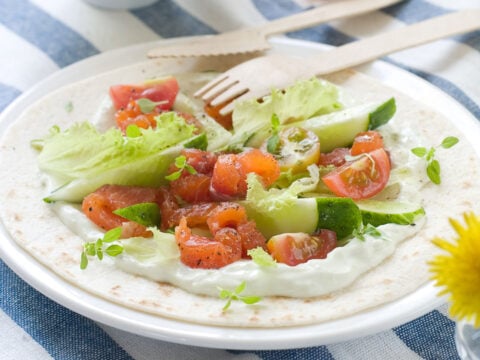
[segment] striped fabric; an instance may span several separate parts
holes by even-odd
[[[110,11],[96,8],[80,0],[0,0],[0,111],[37,83],[66,66],[100,53],[138,43],[173,37],[204,34],[212,34],[285,16],[327,2],[320,0],[160,0],[153,5],[129,11]],[[446,305],[413,321],[384,332],[350,341],[303,349],[260,351],[232,351],[185,346],[150,339],[104,326],[81,316],[55,303],[31,287],[22,280],[0,260],[0,360],[23,359],[229,359],[235,360],[266,359],[360,359],[458,359],[454,342],[454,323],[448,318]],[[426,80],[452,96],[480,120],[480,30],[391,55],[386,60]],[[339,45],[380,32],[460,9],[469,8],[480,8],[480,0],[410,0],[373,13],[287,34],[292,38]]]

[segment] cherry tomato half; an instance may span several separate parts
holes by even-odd
[[[281,171],[286,171],[291,170],[293,174],[305,171],[309,165],[317,163],[320,158],[320,142],[318,136],[314,133],[300,127],[289,127],[282,130],[276,135],[273,136],[263,143],[261,147],[263,151],[272,153],[280,166]],[[272,140],[276,140],[275,141],[272,147]]]
[[[162,110],[167,110],[171,109],[179,90],[179,86],[177,81],[174,77],[170,76],[147,84],[137,85],[114,85],[110,87],[109,92],[111,99],[116,110],[126,108],[130,100],[136,100],[142,98],[146,98],[154,102],[166,101],[157,107]]]
[[[357,135],[354,140],[353,144],[351,148],[351,155],[357,155],[362,153],[366,153],[384,147],[382,135],[376,131],[365,131],[367,132],[362,132]]]
[[[390,174],[390,160],[388,155],[384,149],[381,148],[362,155],[357,159],[347,163],[339,167],[322,177],[322,179],[326,186],[335,194],[342,197],[349,197],[355,200],[370,198],[380,192],[387,184]]]
[[[276,235],[269,239],[267,243],[267,248],[272,257],[278,262],[293,266],[306,262],[311,259],[321,259],[326,258],[327,254],[336,247],[336,235],[334,231],[323,229],[316,234],[312,235],[304,233],[288,233]]]

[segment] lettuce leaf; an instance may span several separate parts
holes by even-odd
[[[93,125],[87,122],[78,123],[63,132],[57,127],[52,128],[49,135],[43,141],[42,146],[38,159],[39,166],[41,170],[53,176],[66,180],[95,176],[106,171],[150,156],[191,137],[195,128],[191,125],[186,124],[183,119],[173,112],[168,112],[157,117],[157,129],[140,129],[141,136],[133,137],[124,137],[119,129],[113,128],[104,133],[100,133]]]
[[[60,200],[78,202],[85,196],[102,185],[109,183],[126,185],[157,186],[165,182],[164,176],[169,165],[182,149],[182,144],[194,136],[195,127],[186,123],[183,118],[171,111],[157,116],[157,129],[139,129],[141,135],[129,137],[122,134],[120,130],[112,128],[102,134],[89,122],[78,123],[63,132],[57,127],[52,128],[49,135],[35,144],[40,150],[38,161],[40,169],[52,177],[56,186],[62,185],[49,196],[45,201],[56,201]]]
[[[250,146],[258,146],[268,135],[268,131],[271,126],[271,119],[273,114],[276,114],[281,124],[305,120],[313,116],[329,113],[338,110],[342,107],[338,99],[338,90],[336,86],[328,82],[315,77],[308,80],[300,81],[289,87],[285,91],[274,89],[269,96],[264,97],[260,102],[255,99],[249,100],[236,104],[232,116],[234,136],[232,142],[235,143],[246,143]]]
[[[315,190],[319,181],[319,174],[317,166],[311,165],[308,169],[311,176],[302,178],[293,182],[288,188],[282,189],[273,188],[266,190],[255,174],[249,174],[247,178],[248,183],[248,187],[246,200],[242,202],[246,210],[249,217],[255,221],[259,230],[268,238],[276,234],[287,232],[305,232],[309,233],[314,231],[318,222],[318,213],[315,199],[311,198],[299,198],[300,194],[311,192]]]
[[[179,258],[180,254],[178,247],[176,243],[174,234],[162,232],[154,227],[148,229],[153,232],[153,237],[149,238],[139,237],[135,237],[122,240],[121,243],[123,245],[124,251],[128,255],[133,257],[140,262],[148,262],[157,263]]]
[[[312,165],[308,167],[308,169],[310,176],[301,178],[295,181],[287,188],[283,189],[271,188],[266,190],[255,174],[251,173],[247,176],[248,187],[246,199],[246,202],[249,203],[249,207],[253,208],[262,213],[268,213],[291,206],[297,200],[299,195],[315,190],[319,181],[319,170],[317,166]]]

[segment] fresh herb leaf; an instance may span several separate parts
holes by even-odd
[[[103,260],[103,249],[102,251],[103,245],[103,240],[98,238],[95,244],[95,252],[99,260]]]
[[[426,164],[426,173],[431,182],[437,185],[441,184],[441,169],[439,161],[435,159],[436,151],[440,146],[445,149],[449,149],[458,143],[459,139],[453,136],[449,136],[444,138],[439,146],[428,149],[424,147],[420,147],[412,148],[411,152],[418,157],[425,158]]]
[[[277,154],[279,149],[280,143],[281,145],[280,140],[279,131],[280,121],[277,115],[273,114],[271,119],[272,129],[272,136],[268,138],[267,143],[267,151],[272,154]]]
[[[418,157],[422,158],[423,157],[427,154],[427,149],[424,147],[417,147],[412,149],[411,148],[411,152]]]
[[[254,304],[260,301],[261,299],[260,297],[256,296],[242,296],[240,300],[244,303],[249,305]]]
[[[260,266],[268,267],[272,267],[277,266],[277,262],[273,259],[271,255],[265,251],[262,247],[257,247],[247,251],[247,255],[250,256],[255,263]]]
[[[118,209],[112,212],[128,220],[138,223],[147,227],[158,226],[160,225],[160,211],[159,207],[157,203],[139,203],[123,208]]]
[[[100,261],[103,260],[104,254],[105,253],[110,256],[117,256],[123,252],[123,246],[116,244],[108,246],[104,251],[104,243],[110,243],[119,239],[121,234],[121,227],[117,227],[106,232],[103,237],[96,240],[92,242],[88,242],[83,245],[83,250],[81,254],[80,267],[83,271],[88,265],[88,256],[96,256]]]
[[[427,165],[426,170],[427,174],[429,178],[433,183],[437,185],[441,183],[440,170],[440,163],[436,160],[434,159]]]
[[[187,163],[185,155],[181,155],[176,158],[174,162],[175,166],[178,170],[164,177],[168,180],[170,181],[177,180],[181,175],[184,169],[185,170],[191,174],[197,174],[196,170],[192,166]]]
[[[232,301],[241,301],[246,304],[250,305],[259,302],[261,299],[261,297],[255,296],[245,296],[240,294],[245,290],[246,286],[246,282],[242,281],[233,291],[227,290],[228,289],[219,288],[219,297],[224,300],[227,300],[221,311],[226,311],[231,305]]]
[[[88,258],[86,253],[84,252],[86,251],[82,251],[81,256],[80,268],[83,270],[88,266]]]
[[[186,148],[193,148],[201,150],[206,150],[208,146],[208,139],[206,133],[203,133],[184,144],[185,149]]]
[[[377,238],[378,238],[382,236],[382,234],[376,227],[371,224],[367,224],[367,225],[363,227],[360,229],[355,229],[353,232],[353,236],[357,237],[360,240],[365,241],[365,236],[371,236]]]
[[[114,257],[122,253],[124,249],[121,245],[115,244],[113,245],[111,245],[105,249],[105,252],[110,256]]]
[[[109,243],[117,240],[120,238],[122,230],[121,227],[116,227],[106,232],[103,238],[103,242],[105,242]]]
[[[448,136],[450,137],[447,137],[442,141],[441,146],[446,149],[450,148],[455,145],[459,142],[459,139],[453,136]]]
[[[71,113],[73,111],[74,107],[72,101],[69,101],[65,106],[65,110],[67,113]]]
[[[137,100],[137,104],[139,105],[141,111],[145,114],[153,112],[158,105],[160,105],[168,103],[168,101],[166,100],[155,102],[150,100],[150,99],[145,98],[141,98]]]

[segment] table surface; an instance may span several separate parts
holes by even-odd
[[[328,1],[300,0],[239,0],[233,1],[211,0],[160,0],[146,7],[129,10],[108,10],[95,7],[80,0],[0,0],[0,111],[4,110],[13,100],[39,82],[63,68],[97,54],[131,45],[174,37],[217,33],[260,23],[307,9],[312,6],[321,6]],[[458,359],[454,341],[454,322],[449,319],[446,305],[410,322],[384,332],[344,342],[302,349],[257,351],[233,351],[195,347],[164,342],[135,335],[97,323],[57,304],[28,285],[0,260],[0,354],[0,360],[11,359],[248,359]],[[480,30],[391,55],[385,60],[424,79],[453,97],[480,121]],[[463,8],[480,8],[480,0],[409,0],[373,13],[286,34],[291,38],[323,43],[337,46],[388,29],[402,26]]]

